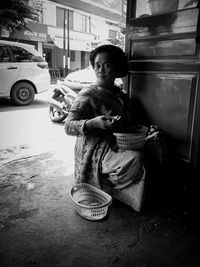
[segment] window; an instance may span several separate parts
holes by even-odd
[[[70,51],[70,58],[71,62],[75,62],[75,51]]]
[[[171,0],[167,2],[167,5],[165,0],[137,0],[136,3],[136,17],[142,17],[152,15],[156,15],[173,12],[177,10],[191,8],[197,7],[198,1],[199,0],[192,0],[194,1],[186,0]]]
[[[5,46],[0,46],[0,62],[10,62],[11,61],[11,57],[7,47]]]
[[[63,27],[64,25],[64,9],[62,8],[56,7],[56,26],[59,27]],[[73,11],[69,10],[69,29],[73,29]],[[66,10],[66,28],[67,26],[67,15],[68,13],[66,8]]]
[[[117,35],[117,31],[111,30],[109,30],[109,38],[115,39]]]
[[[90,33],[90,17],[88,17],[84,15],[78,13],[74,13],[74,30],[77,31]]]
[[[11,46],[13,47],[11,47],[14,57],[14,61],[17,62],[39,62],[44,61],[42,57],[33,55],[33,54],[24,49],[20,47]]]

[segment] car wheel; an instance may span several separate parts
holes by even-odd
[[[58,123],[63,121],[67,116],[67,114],[65,114],[57,110],[55,107],[51,106],[49,108],[49,116],[51,120],[51,121],[56,122]]]
[[[21,82],[17,84],[12,88],[10,96],[12,101],[14,104],[23,106],[24,105],[28,105],[33,102],[35,95],[35,91],[33,87],[33,86],[26,82]]]

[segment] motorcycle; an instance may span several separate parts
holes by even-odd
[[[53,94],[51,98],[48,102],[50,106],[49,107],[49,116],[52,122],[62,122],[68,115],[71,107],[77,95],[73,90],[68,87],[62,82],[58,81],[53,91]]]

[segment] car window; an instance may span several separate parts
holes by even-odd
[[[0,62],[10,62],[11,60],[11,56],[9,52],[8,47],[4,45],[0,45]]]
[[[14,61],[17,62],[39,62],[44,61],[42,57],[34,55],[28,51],[20,47],[12,46],[11,45],[11,49],[13,53],[14,57]]]

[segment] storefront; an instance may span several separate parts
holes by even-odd
[[[79,32],[71,31],[69,33],[69,52],[70,62],[66,61],[66,66],[65,66],[69,71],[73,71],[78,69],[82,69],[88,66],[89,62],[89,56],[92,49],[91,44],[92,43],[94,39],[94,35],[92,34],[83,33]],[[57,27],[49,26],[48,26],[47,30],[50,37],[54,45],[50,47],[49,43],[44,43],[44,50],[47,54],[45,55],[50,55],[51,50],[51,54],[52,66],[63,69],[62,68],[64,67],[63,58],[63,29]],[[65,43],[66,44],[65,49],[66,58],[67,58],[68,52],[68,41],[67,30],[65,36],[66,36]]]
[[[9,40],[17,41],[26,43],[34,45],[35,47],[42,56],[43,54],[43,43],[48,42],[49,36],[48,38],[47,29],[47,25],[36,22],[29,21],[31,22],[28,23],[28,27],[30,30],[21,31],[17,31],[12,35],[9,36]]]

